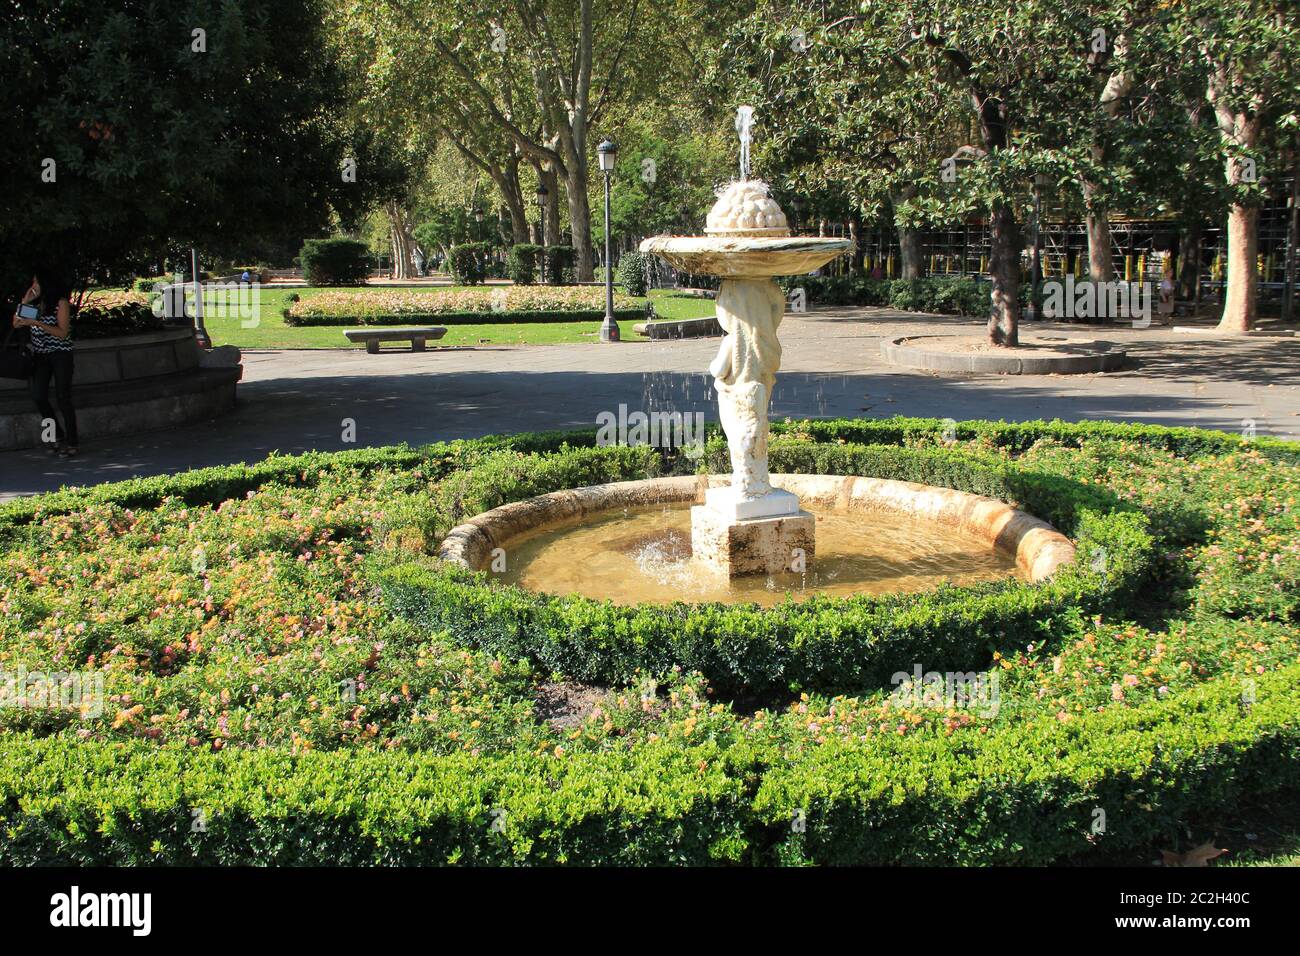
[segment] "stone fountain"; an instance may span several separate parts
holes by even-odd
[[[809,273],[848,250],[850,240],[792,236],[786,217],[763,182],[749,179],[752,108],[741,106],[736,120],[741,145],[740,178],[723,189],[707,217],[704,237],[653,237],[640,244],[641,251],[659,256],[680,271],[721,277],[716,303],[717,320],[726,333],[710,369],[718,394],[720,421],[729,441],[732,470],[731,486],[708,489],[704,504],[691,509],[691,550],[697,560],[733,576],[797,570],[815,554],[815,518],[801,508],[796,494],[771,486],[768,467],[769,403],[782,356],[778,333],[787,302],[773,277]]]

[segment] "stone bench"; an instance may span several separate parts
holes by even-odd
[[[378,354],[381,342],[393,342],[410,341],[413,351],[420,352],[425,351],[426,341],[430,339],[439,339],[447,333],[447,327],[369,327],[344,330],[344,334],[349,341],[355,343],[360,342],[365,343],[368,354]]]
[[[634,325],[634,330],[637,334],[653,339],[670,339],[721,336],[725,333],[715,316],[697,318],[665,320],[661,319]]]

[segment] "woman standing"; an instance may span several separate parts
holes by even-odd
[[[71,305],[66,291],[49,271],[41,270],[36,273],[21,303],[37,308],[37,318],[24,318],[16,312],[13,319],[14,328],[29,328],[34,362],[33,373],[29,384],[32,397],[42,418],[55,422],[56,440],[49,450],[63,457],[73,457],[79,452],[75,411],[72,400],[73,346],[71,335]],[[55,399],[63,419],[61,427],[49,398],[51,378],[54,383]]]

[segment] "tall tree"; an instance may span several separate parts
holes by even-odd
[[[545,178],[552,172],[563,183],[580,280],[594,276],[588,191],[592,131],[651,53],[645,8],[641,0],[517,0],[500,6],[477,0],[456,0],[433,7],[410,0],[385,0],[356,6],[356,14],[381,23],[399,72],[423,76],[436,122],[481,163],[501,189],[519,232],[524,201],[517,173],[521,160],[534,165]]]
[[[766,73],[771,102],[819,102],[822,117],[829,111],[843,147],[835,161],[857,168],[858,182],[882,181],[892,187],[901,223],[955,221],[978,209],[989,223],[991,240],[989,340],[996,345],[1017,345],[1022,235],[1018,216],[1036,172],[1049,172],[1064,182],[1077,182],[1088,158],[1086,126],[1095,113],[1085,52],[1093,27],[1088,11],[1051,0],[1024,0],[1016,5],[988,0],[865,0],[854,7],[808,2],[798,5],[805,15],[827,23],[821,33],[848,32],[843,43],[821,43],[814,33],[803,55],[816,57],[817,67]],[[780,48],[791,44],[791,23],[769,30],[770,41],[750,59],[791,58]],[[865,85],[870,95],[854,95],[845,85]],[[761,25],[767,9],[752,18]]]
[[[0,247],[7,279],[26,256],[42,256],[62,262],[80,280],[122,280],[192,243],[217,253],[242,254],[257,244],[285,246],[326,229],[335,214],[352,220],[370,197],[368,149],[340,120],[345,92],[342,76],[321,39],[322,8],[315,0],[241,0],[180,6],[160,0],[125,0],[112,4],[82,0],[5,0],[0,18],[0,45],[6,65],[0,100],[7,127],[0,148],[5,187],[0,193]],[[293,37],[296,53],[285,55],[285,37]],[[357,176],[345,175],[348,161],[356,163]]]
[[[1224,175],[1229,190],[1227,286],[1219,328],[1226,332],[1245,332],[1254,329],[1257,317],[1259,212],[1264,181],[1281,177],[1284,144],[1278,141],[1282,127],[1294,125],[1300,100],[1300,20],[1292,0],[1189,0],[1172,8],[1171,24],[1188,55],[1200,56],[1207,70],[1206,97],[1219,132]]]
[[[713,81],[731,98],[757,106],[759,164],[782,190],[811,199],[809,213],[819,218],[892,217],[898,231],[903,278],[919,278],[923,269],[917,201],[923,187],[918,178],[935,163],[936,150],[953,151],[962,141],[966,119],[959,100],[913,95],[911,66],[900,57],[918,40],[910,35],[891,39],[894,45],[864,42],[864,22],[854,14],[859,4],[807,2],[790,7],[775,4],[762,8],[734,28],[715,59]]]

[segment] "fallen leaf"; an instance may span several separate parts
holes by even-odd
[[[1161,853],[1164,865],[1168,867],[1204,867],[1208,866],[1208,861],[1228,852],[1228,850],[1215,848],[1212,842],[1206,842],[1181,854],[1171,851],[1162,850]]]

